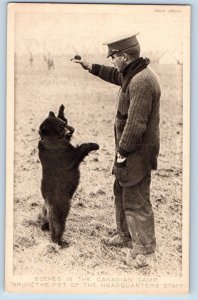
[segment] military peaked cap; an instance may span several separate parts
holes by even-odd
[[[129,50],[134,47],[138,45],[139,45],[139,43],[136,37],[139,33],[137,33],[131,36],[123,37],[119,39],[118,39],[103,43],[103,45],[107,45],[108,49],[108,51],[107,58],[111,56],[116,53],[120,52],[124,52],[125,50]]]

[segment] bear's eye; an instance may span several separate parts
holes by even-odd
[[[64,124],[60,126],[60,129],[64,129],[65,125],[66,124]]]
[[[44,127],[41,131],[41,135],[47,135],[48,134],[48,130],[45,128]]]

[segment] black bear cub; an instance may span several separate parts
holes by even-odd
[[[79,165],[83,160],[91,151],[99,149],[99,145],[95,143],[84,143],[79,146],[75,147],[69,142],[75,129],[67,124],[67,120],[64,115],[64,107],[61,104],[57,118],[53,112],[49,112],[49,116],[42,122],[39,128],[40,141],[38,145],[39,153],[39,157],[42,167],[41,192],[45,202],[42,213],[42,224],[41,226],[42,230],[51,230],[51,237],[52,241],[62,246],[66,246],[67,242],[62,240],[62,236],[65,229],[65,223],[70,209],[71,199],[78,186],[80,177]]]

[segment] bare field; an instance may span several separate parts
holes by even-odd
[[[174,66],[152,65],[160,77],[162,89],[161,108],[161,149],[158,166],[158,170],[152,173],[152,185],[151,196],[155,217],[157,245],[156,260],[152,265],[139,270],[129,269],[124,262],[127,248],[107,247],[101,244],[101,236],[112,236],[116,231],[114,215],[114,202],[112,187],[114,179],[111,173],[114,155],[114,144],[113,127],[117,95],[119,88],[98,79],[63,57],[54,58],[55,69],[48,70],[46,64],[41,57],[35,57],[31,66],[27,57],[18,57],[15,66],[15,163],[14,186],[14,275],[67,275],[71,273],[96,275],[125,275],[129,274],[167,276],[180,276],[182,269],[182,126],[182,66]],[[100,150],[90,154],[81,165],[81,182],[73,199],[71,211],[67,221],[64,237],[70,244],[67,249],[62,249],[51,242],[49,233],[41,230],[39,226],[38,216],[41,210],[43,201],[40,191],[41,169],[37,149],[39,124],[47,117],[50,109],[57,113],[59,106],[63,103],[65,107],[66,115],[71,125],[76,129],[72,144],[78,144],[85,142],[97,142],[100,146]]]

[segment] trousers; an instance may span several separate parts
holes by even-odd
[[[156,247],[154,216],[151,202],[150,201],[150,192],[151,174],[144,177],[141,181],[136,184],[132,186],[121,186],[118,180],[116,178],[114,184],[115,207],[116,221],[118,233],[122,236],[130,236],[132,240],[132,255],[136,256],[138,254],[146,254],[154,252]]]

